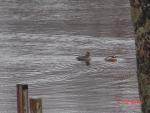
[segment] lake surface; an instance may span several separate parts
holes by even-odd
[[[130,10],[129,1],[125,0],[56,0],[0,0],[0,113],[17,113],[16,102],[16,84],[21,83],[29,84],[29,97],[41,97],[43,100],[43,113],[141,113],[139,104],[135,105],[131,104],[118,104],[118,100],[139,100],[137,79],[136,74],[135,46],[133,29],[130,16]],[[92,56],[91,66],[86,66],[84,62],[80,62],[76,61],[76,57],[85,53],[88,49],[91,52]],[[109,62],[105,62],[104,58],[110,55],[117,55],[118,61],[114,63]]]

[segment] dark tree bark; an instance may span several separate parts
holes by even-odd
[[[143,113],[150,113],[150,0],[130,0],[131,7],[131,11],[132,19],[134,25],[136,37],[135,40],[136,47],[137,63],[137,73],[139,88],[140,99],[144,102],[142,105],[142,109]]]

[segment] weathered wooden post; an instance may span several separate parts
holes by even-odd
[[[30,113],[42,113],[42,99],[40,98],[30,98]]]
[[[17,109],[18,113],[29,113],[28,104],[28,85],[17,84],[16,86],[17,90]]]

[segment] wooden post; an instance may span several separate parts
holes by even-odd
[[[18,113],[29,113],[28,104],[28,85],[17,84],[16,86],[17,90],[17,109]]]
[[[34,98],[30,98],[30,113],[42,113],[42,99],[40,98],[34,99],[36,98],[32,99]]]

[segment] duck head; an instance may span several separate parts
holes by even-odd
[[[90,57],[90,53],[91,52],[87,51],[85,56],[88,57]]]

